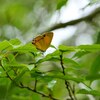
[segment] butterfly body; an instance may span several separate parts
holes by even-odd
[[[36,47],[38,49],[44,52],[45,51],[47,50],[50,45],[51,42],[53,37],[53,32],[47,32],[43,34],[38,36],[32,40],[32,45],[33,43]]]

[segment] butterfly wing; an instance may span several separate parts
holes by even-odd
[[[36,47],[38,49],[42,51],[47,51],[45,50],[49,47],[53,37],[53,32],[47,32],[42,35],[38,36],[34,39],[33,38],[32,45],[33,43]]]
[[[44,46],[45,44],[44,48],[45,50],[49,47],[53,37],[53,33],[51,32],[46,32],[48,33],[44,34]]]
[[[41,41],[43,37],[41,36],[37,36],[34,40],[33,38],[32,44],[34,44],[35,45],[37,49],[41,50],[42,49],[41,45]]]

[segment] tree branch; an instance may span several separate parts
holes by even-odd
[[[74,25],[79,23],[80,22],[84,21],[91,20],[98,14],[100,14],[100,7],[96,8],[92,13],[90,13],[87,15],[83,17],[69,21],[65,23],[60,23],[53,26],[46,30],[44,31],[51,31],[57,29],[66,27],[70,25]]]

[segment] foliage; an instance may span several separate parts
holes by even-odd
[[[52,53],[46,55],[46,56],[35,48],[31,43],[23,44],[20,40],[16,39],[11,39],[13,40],[7,41],[7,40],[0,42],[0,84],[1,82],[0,86],[0,99],[15,100],[33,100],[33,99],[37,100],[41,100],[41,98],[45,98],[42,100],[48,100],[48,98],[50,98],[54,100],[64,100],[64,98],[70,98],[74,100],[80,99],[80,94],[82,95],[86,94],[85,97],[83,98],[87,98],[87,94],[89,94],[95,97],[100,97],[100,88],[97,84],[93,89],[92,85],[94,81],[98,81],[99,83],[100,77],[100,62],[99,64],[100,58],[100,44],[89,45],[71,46],[67,46],[61,45]],[[84,85],[86,87],[79,87],[80,83]],[[86,61],[81,60],[85,57],[86,57]],[[88,57],[90,58],[92,59],[88,59]],[[58,92],[59,90],[60,88],[60,92]],[[93,57],[91,56],[96,55]]]
[[[84,15],[84,11],[89,5],[89,8],[95,5],[100,3],[100,0],[89,0],[89,2],[84,9],[81,9],[83,12],[83,17],[77,19],[62,23],[60,16],[61,16],[62,12],[67,5],[67,2],[69,5],[69,0],[0,0],[0,57],[0,100],[90,100],[89,96],[99,100],[100,98],[100,25],[99,16],[100,16],[99,12],[100,12],[99,8],[95,9],[94,13],[92,12],[88,15]],[[37,34],[35,33],[40,33],[48,31],[52,31],[60,28],[66,30],[67,26],[73,26],[77,27],[76,34],[67,40],[64,44],[69,45],[75,45],[78,36],[82,34],[87,34],[87,36],[91,35],[95,44],[91,45],[69,46],[61,45],[57,48],[52,45],[51,47],[56,50],[51,53],[46,55],[42,52],[37,50],[31,43],[27,43]],[[54,25],[51,25],[52,16],[54,18],[56,13],[56,22],[54,21]],[[67,15],[72,14],[71,10]],[[86,35],[83,35],[82,39],[86,37]],[[70,9],[73,9],[72,5]],[[63,31],[60,33],[63,34]],[[66,33],[67,35],[67,30]]]

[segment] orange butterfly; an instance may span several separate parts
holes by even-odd
[[[50,45],[51,42],[53,37],[53,32],[47,32],[43,34],[38,36],[32,40],[32,45],[33,43],[36,47],[38,49],[44,52],[45,51],[47,50]]]

